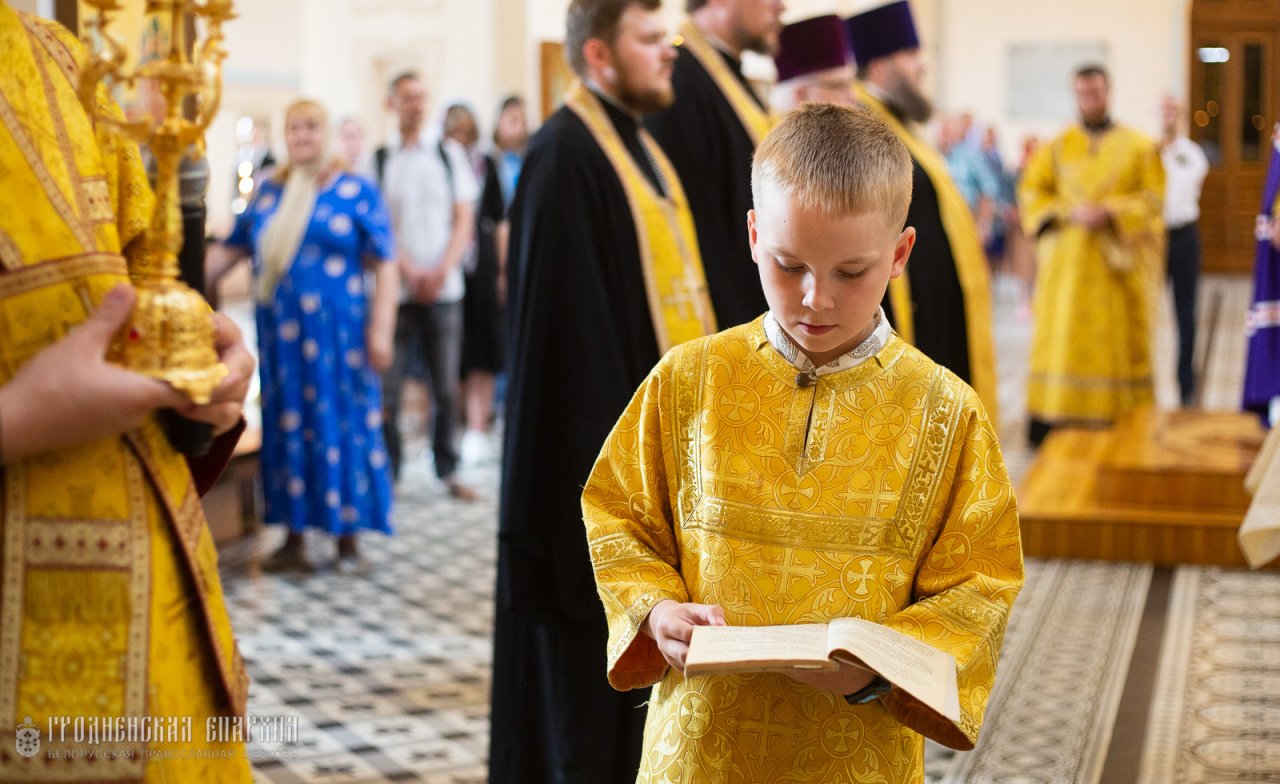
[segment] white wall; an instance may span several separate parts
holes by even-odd
[[[523,90],[536,117],[540,94],[539,43],[562,40],[567,0],[239,0],[239,18],[227,26],[229,59],[226,68],[224,111],[207,136],[214,174],[209,201],[212,227],[220,232],[228,226],[234,156],[234,118],[246,114],[275,118],[291,98],[304,94],[324,102],[335,117],[354,112],[367,118],[373,144],[381,141],[394,125],[383,109],[386,80],[400,69],[420,70],[431,94],[433,115],[451,98],[466,98],[474,106],[487,136],[497,99],[509,89]],[[1165,91],[1181,95],[1185,89],[1190,0],[913,0],[913,9],[930,65],[925,86],[943,112],[971,111],[980,122],[996,124],[1008,154],[1025,134],[1050,135],[1061,129],[1061,120],[1013,121],[1009,115],[1007,60],[1010,45],[1102,41],[1107,47],[1113,79],[1113,114],[1117,119],[1155,133],[1157,101]],[[792,21],[823,13],[852,14],[867,0],[789,0],[784,19]],[[683,18],[684,0],[664,0],[664,10],[672,28]],[[747,63],[753,75],[768,76],[771,65],[759,59]],[[1044,90],[1070,90],[1065,84],[1044,84]],[[284,148],[277,135],[277,155]]]
[[[380,144],[395,125],[384,109],[387,80],[404,69],[419,70],[429,91],[431,116],[438,116],[446,100],[465,98],[474,106],[484,130],[491,124],[499,93],[494,10],[498,2],[510,4],[513,0],[241,0],[235,4],[239,17],[226,26],[228,58],[225,71],[223,111],[206,136],[212,175],[208,200],[211,230],[220,235],[229,228],[236,146],[233,124],[241,114],[270,119],[275,132],[273,147],[278,158],[284,154],[279,122],[285,105],[303,95],[323,102],[334,120],[350,113],[363,117],[370,130],[370,146]],[[512,67],[506,65],[502,78],[510,84]],[[503,40],[511,37],[511,24],[503,28]],[[515,31],[524,31],[517,17]]]
[[[938,0],[936,21],[927,34],[938,41],[932,64],[936,82],[934,100],[943,111],[972,111],[978,122],[995,124],[1002,133],[1006,153],[1027,133],[1050,137],[1061,129],[1064,120],[1052,119],[1017,121],[1010,118],[1006,64],[1010,44],[1061,43],[1101,41],[1106,45],[1112,82],[1112,117],[1154,135],[1158,132],[1157,110],[1161,96],[1168,92],[1182,96],[1186,89],[1186,66],[1191,0],[1073,0],[1069,3],[1044,0]],[[1070,83],[1043,84],[1043,89],[1070,92]]]

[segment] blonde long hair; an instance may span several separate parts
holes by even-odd
[[[259,253],[262,262],[258,278],[257,301],[264,304],[270,302],[277,286],[294,261],[310,223],[321,185],[336,172],[345,169],[344,165],[329,154],[328,129],[328,115],[323,106],[314,100],[304,99],[293,102],[285,111],[285,124],[300,116],[310,116],[318,121],[325,134],[325,145],[316,161],[302,166],[291,160],[287,161],[271,179],[283,185],[278,207],[263,231],[260,242]]]

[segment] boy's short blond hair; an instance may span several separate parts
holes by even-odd
[[[882,210],[894,229],[901,229],[905,222],[912,194],[912,161],[906,147],[893,131],[866,108],[817,103],[805,105],[786,116],[765,138],[755,152],[752,167],[753,200],[758,207],[765,185],[779,188],[804,208],[836,217]]]

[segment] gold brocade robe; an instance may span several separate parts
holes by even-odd
[[[951,176],[945,159],[930,145],[903,123],[860,82],[855,87],[857,100],[870,109],[895,132],[932,183],[936,193],[941,221],[955,266],[964,302],[964,319],[968,352],[970,381],[992,420],[998,421],[998,394],[992,322],[991,285],[986,256],[973,214]],[[903,336],[910,342],[915,342],[913,298],[908,274],[890,280],[889,296]]]
[[[971,749],[981,725],[1010,608],[1023,580],[1022,558],[1016,506],[993,428],[972,389],[896,336],[864,364],[797,386],[795,369],[771,346],[759,320],[676,348],[651,373],[610,435],[584,491],[583,507],[597,584],[609,623],[608,677],[617,689],[634,689],[656,683],[650,705],[640,777],[641,782],[922,782],[924,734],[955,748]],[[851,615],[883,623],[952,653],[957,659],[962,720],[954,725],[899,691],[867,704],[850,706],[837,694],[818,691],[776,673],[709,675],[687,679],[667,667],[653,640],[637,631],[652,607],[664,599],[722,605],[730,625],[807,624]]]
[[[1156,143],[1136,131],[1118,126],[1095,136],[1077,125],[1037,151],[1028,164],[1017,192],[1025,232],[1037,238],[1038,265],[1034,303],[1035,320],[1028,385],[1029,415],[1049,423],[1108,423],[1129,409],[1154,402],[1151,349],[1153,305],[1162,280],[1164,173]],[[1092,231],[1069,221],[1071,210],[1085,202],[1104,204],[1113,215],[1109,226]]]
[[[206,718],[244,713],[248,683],[224,607],[215,551],[186,461],[173,451],[154,418],[130,433],[9,462],[2,470],[0,564],[0,781],[250,781],[243,743],[206,742]],[[7,383],[26,362],[84,319],[106,292],[129,278],[121,250],[139,237],[154,207],[136,146],[92,126],[76,96],[81,47],[64,29],[0,5],[0,215],[0,384]],[[49,717],[105,721],[129,716],[191,721],[190,742],[75,741],[72,735],[49,737]],[[42,733],[40,752],[29,758],[15,753],[15,731],[28,720]],[[99,110],[120,117],[119,110],[101,89]]]

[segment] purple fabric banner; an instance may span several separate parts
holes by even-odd
[[[1274,134],[1271,156],[1261,209],[1257,221],[1253,303],[1246,320],[1247,360],[1242,407],[1259,413],[1265,420],[1271,400],[1280,395],[1280,251],[1272,242],[1272,228],[1280,216],[1275,214],[1276,199],[1280,189],[1280,124]]]

